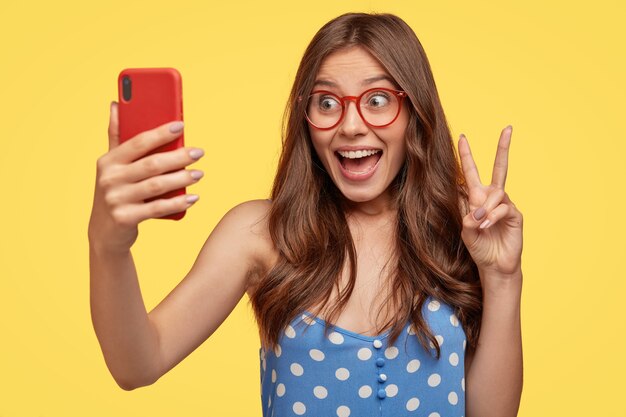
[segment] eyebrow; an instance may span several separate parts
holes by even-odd
[[[372,77],[363,80],[361,83],[362,86],[372,84],[378,81],[385,80],[389,81],[392,85],[396,85],[395,81],[390,77],[386,75],[380,75]],[[324,79],[317,79],[314,84],[314,86],[319,86],[338,87],[336,83],[332,81]]]

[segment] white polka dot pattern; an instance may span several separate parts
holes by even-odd
[[[389,397],[393,397],[397,395],[398,391],[398,386],[394,384],[390,384],[385,388],[386,394]]]
[[[342,381],[344,381],[348,379],[350,375],[350,373],[348,369],[344,368],[340,368],[336,370],[335,374],[336,378]]]
[[[385,357],[388,359],[393,359],[397,357],[399,352],[398,348],[394,346],[390,347],[388,347],[385,351]]]
[[[344,342],[344,338],[340,333],[336,332],[331,332],[329,336],[329,340],[333,343],[338,345],[343,343]]]
[[[297,363],[293,363],[292,365],[291,363],[290,369],[293,375],[298,376],[299,376],[303,375],[304,371],[303,367],[299,364]]]
[[[417,359],[412,359],[407,365],[406,370],[407,368],[407,372],[412,373],[416,372],[419,369],[420,365],[420,361]]]
[[[449,404],[456,405],[458,402],[458,395],[454,392],[450,392],[448,396],[448,401],[451,403]]]
[[[433,312],[439,310],[440,306],[441,305],[439,301],[435,300],[434,300],[429,303],[428,304],[428,309]]]
[[[309,352],[310,357],[314,360],[320,362],[318,361],[323,361],[325,357],[325,355],[321,350],[317,349],[311,349]]]
[[[466,348],[465,333],[453,309],[443,301],[430,298],[423,303],[422,314],[440,349],[441,357],[437,359],[435,345],[428,341],[430,352],[420,345],[413,323],[407,322],[395,344],[389,345],[389,331],[375,336],[365,336],[337,326],[327,329],[327,323],[307,311],[298,315],[285,327],[273,349],[259,349],[263,417],[313,416],[344,417],[374,416],[378,417],[415,416],[439,417],[444,416],[463,417],[465,407],[465,379],[463,362]]]
[[[370,386],[366,385],[365,385],[361,387],[360,386],[358,394],[362,398],[368,398],[372,393],[372,389]]]
[[[295,402],[293,405],[293,409],[294,413],[298,415],[302,415],[305,414],[306,410],[306,406],[301,402]]]
[[[434,387],[438,386],[441,382],[441,377],[439,374],[435,373],[428,377],[428,385],[432,387]]]
[[[357,355],[360,360],[364,361],[370,359],[372,355],[372,351],[368,348],[362,348],[358,351]]]
[[[350,408],[346,406],[341,406],[337,408],[337,416],[340,417],[349,417],[350,415]]]
[[[316,386],[313,391],[316,398],[323,399],[327,397],[328,393],[327,389],[325,387],[321,386]]]
[[[292,339],[296,337],[296,335],[295,331],[291,325],[288,325],[285,331],[285,335],[290,338]]]
[[[419,406],[420,402],[418,398],[414,397],[413,397],[407,401],[406,405],[406,409],[409,411],[415,411]]]

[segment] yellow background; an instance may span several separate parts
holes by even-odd
[[[305,46],[323,23],[346,11],[396,12],[415,30],[429,57],[453,135],[467,134],[484,183],[489,180],[499,131],[510,122],[513,128],[507,191],[525,217],[522,308],[525,378],[520,416],[625,416],[626,328],[624,317],[624,198],[625,110],[624,7],[618,2],[529,1],[514,3],[411,1],[320,1],[303,3],[290,1],[198,2],[179,1],[33,2],[3,2],[0,6],[0,82],[2,225],[0,244],[0,416],[261,416],[257,327],[244,299],[211,338],[154,385],[128,392],[118,387],[106,368],[90,319],[87,228],[93,195],[96,159],[106,151],[109,102],[117,99],[116,76],[124,67],[173,66],[183,75],[187,145],[202,147],[207,154],[194,166],[205,171],[204,180],[188,189],[201,197],[181,222],[152,220],[141,224],[139,238],[133,250],[146,306],[150,311],[187,273],[210,231],[229,208],[245,200],[267,197],[278,158],[280,122],[287,95]]]

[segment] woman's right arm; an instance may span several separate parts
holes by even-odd
[[[175,139],[181,132],[170,132],[171,123],[140,134],[123,144],[118,144],[117,109],[113,104],[109,126],[109,152],[99,158],[93,207],[89,225],[90,265],[90,299],[92,322],[108,368],[119,386],[128,390],[153,383],[192,351],[217,328],[237,304],[245,292],[249,277],[266,257],[262,217],[269,203],[260,201],[244,203],[229,211],[212,232],[188,275],[149,315],[145,309],[130,248],[137,238],[137,226],[140,221],[181,211],[191,206],[183,196],[144,203],[144,199],[196,182],[185,169],[161,175],[195,162],[187,148],[141,157],[149,151]]]
[[[270,255],[265,217],[270,203],[263,200],[244,202],[231,209],[220,221],[208,237],[193,266],[184,279],[148,315],[144,305],[133,260],[130,251],[115,254],[99,251],[96,245],[90,245],[91,297],[92,320],[109,370],[121,388],[128,390],[152,384],[192,352],[214,333],[237,305],[246,291],[251,277],[263,271]]]

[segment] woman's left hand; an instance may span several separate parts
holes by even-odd
[[[523,220],[522,214],[515,206],[508,196],[504,189],[508,166],[508,154],[512,131],[512,127],[508,126],[501,132],[494,164],[491,184],[486,186],[482,184],[466,137],[462,133],[458,145],[462,168],[465,176],[469,198],[469,212],[464,216],[461,236],[470,254],[477,266],[482,280],[484,275],[491,275],[503,278],[518,276],[521,272],[522,232]]]

